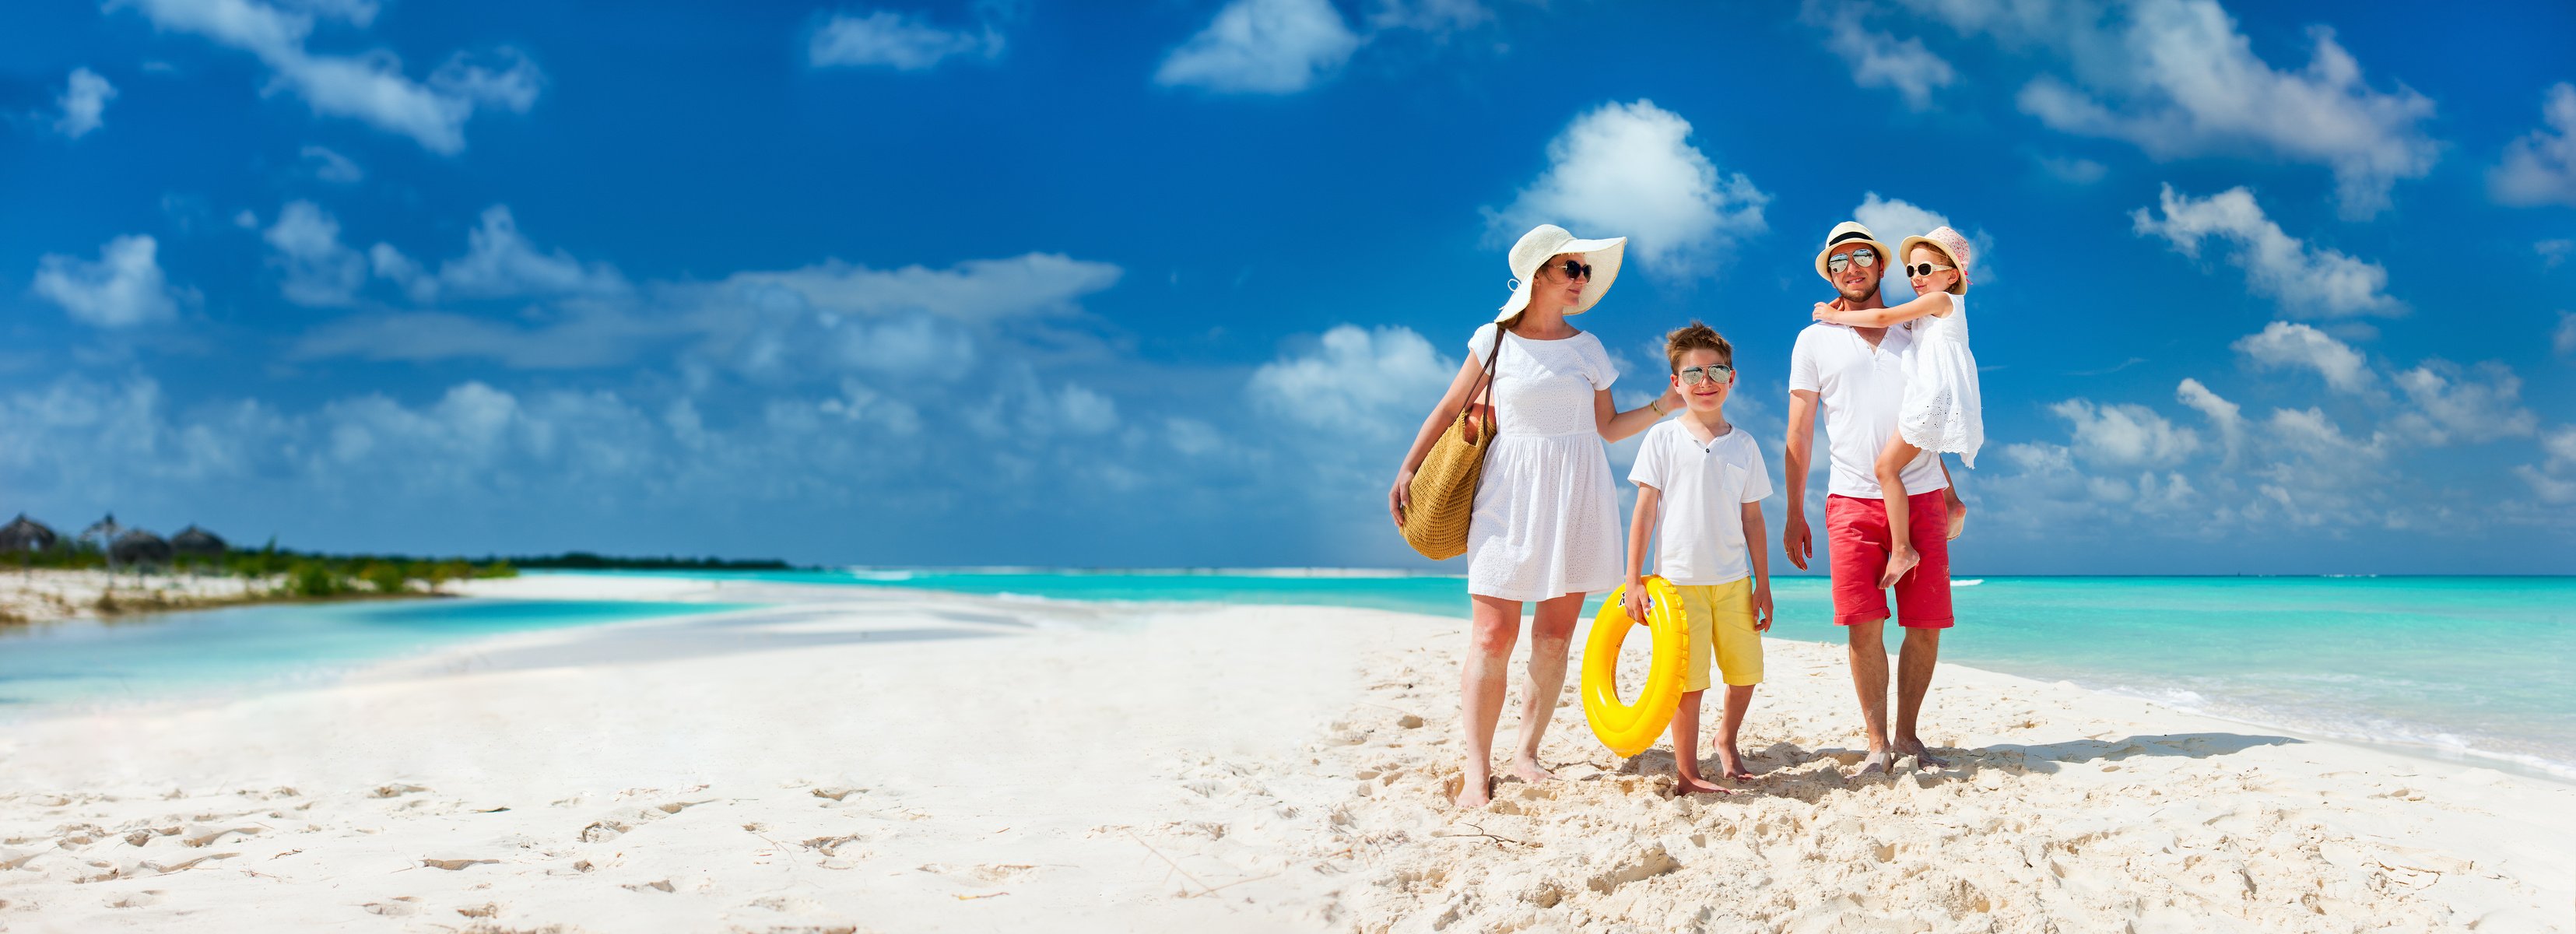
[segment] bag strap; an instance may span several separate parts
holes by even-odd
[[[1496,377],[1499,354],[1506,332],[1498,322],[1495,326],[1495,341],[1477,391],[1471,392],[1470,401],[1472,406],[1481,392],[1486,425],[1484,438],[1489,441],[1499,429],[1499,411],[1491,403],[1493,387]]]

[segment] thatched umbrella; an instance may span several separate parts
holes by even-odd
[[[93,543],[103,552],[107,554],[108,569],[112,575],[117,567],[117,560],[111,546],[123,528],[109,512],[100,520],[83,530],[78,537],[80,541]]]
[[[148,531],[133,528],[115,539],[109,550],[112,561],[119,565],[132,566],[167,565],[173,557],[173,549],[169,542]]]
[[[223,538],[192,524],[168,540],[170,546],[178,556],[212,559],[221,558],[229,548]]]
[[[0,527],[0,552],[35,552],[52,548],[58,540],[56,533],[48,527],[27,517],[22,512],[11,523]]]

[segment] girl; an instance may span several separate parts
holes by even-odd
[[[1917,298],[1893,308],[1842,310],[1822,302],[1815,306],[1814,319],[1859,327],[1885,327],[1924,318],[1909,354],[1897,429],[1874,463],[1887,507],[1891,555],[1878,586],[1891,587],[1922,560],[1912,543],[1902,469],[1926,451],[1958,454],[1969,468],[1983,440],[1977,366],[1969,348],[1964,302],[1972,250],[1966,239],[1946,225],[1924,235],[1905,238],[1897,249]]]

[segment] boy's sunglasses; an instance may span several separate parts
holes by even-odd
[[[1902,267],[1907,275],[1915,277],[1927,276],[1936,271],[1946,271],[1955,270],[1954,266],[1925,263]]]
[[[1588,279],[1592,272],[1592,267],[1574,260],[1569,259],[1555,267],[1560,270],[1567,279]]]
[[[1829,257],[1826,264],[1829,273],[1840,274],[1851,262],[1857,262],[1862,268],[1870,268],[1875,266],[1878,258],[1873,249],[1862,247],[1840,255]]]
[[[1689,386],[1696,385],[1704,380],[1723,380],[1733,374],[1733,369],[1730,365],[1719,364],[1715,365],[1686,367],[1680,370],[1678,375],[1682,385]]]

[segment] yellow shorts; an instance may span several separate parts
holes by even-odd
[[[1719,585],[1681,585],[1676,588],[1687,617],[1690,647],[1684,690],[1691,693],[1709,688],[1712,660],[1728,686],[1756,685],[1763,680],[1763,654],[1752,600],[1753,586],[1750,578]]]

